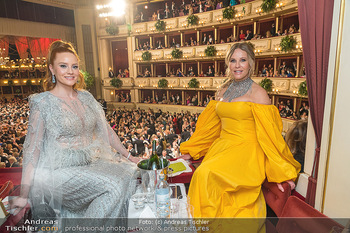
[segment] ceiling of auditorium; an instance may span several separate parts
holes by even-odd
[[[90,6],[96,4],[100,2],[104,2],[105,1],[95,0],[23,0],[25,1],[40,4],[47,5],[64,8],[70,9],[74,9],[77,6]]]
[[[73,9],[77,7],[78,6],[89,6],[93,5],[102,4],[106,2],[109,2],[109,0],[24,0],[24,1],[41,4],[70,9]],[[131,0],[131,2],[133,2],[137,4],[148,3],[152,2],[165,1],[163,0]]]

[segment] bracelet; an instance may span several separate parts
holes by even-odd
[[[128,160],[131,154],[130,151],[127,157]]]

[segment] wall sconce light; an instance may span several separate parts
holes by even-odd
[[[115,92],[111,91],[110,94],[113,95],[114,93]]]
[[[182,22],[182,27],[187,27],[187,23],[185,21],[183,24]]]
[[[296,49],[302,50],[302,44],[297,44],[296,47]]]
[[[205,21],[204,20],[200,20],[199,23],[199,24],[204,25],[205,23]]]
[[[16,80],[13,82],[16,84],[18,84],[18,81]]]
[[[281,47],[275,47],[275,51],[281,52]]]
[[[283,5],[284,6],[283,2],[278,3],[276,4],[276,8],[278,8],[282,9]]]
[[[262,13],[262,9],[260,8],[258,9],[256,9],[256,13],[258,13],[260,15]]]
[[[223,18],[221,16],[217,18],[218,23],[219,22],[222,22]]]
[[[258,54],[262,53],[263,52],[259,49],[255,49],[254,52]]]

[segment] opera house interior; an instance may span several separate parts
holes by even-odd
[[[350,182],[348,178],[350,159],[348,148],[350,126],[348,122],[350,93],[348,89],[350,68],[348,64],[350,47],[350,31],[345,30],[350,23],[350,1],[343,0],[124,0],[0,0],[0,81],[1,127],[0,200],[9,195],[9,190],[21,185],[24,141],[26,137],[29,111],[28,98],[32,94],[45,92],[44,84],[49,66],[48,52],[52,43],[60,40],[70,42],[79,56],[79,68],[84,77],[86,88],[101,105],[109,124],[132,156],[148,159],[153,137],[145,138],[151,129],[163,141],[164,157],[174,161],[183,154],[180,143],[191,142],[191,135],[200,135],[195,123],[210,124],[203,119],[208,110],[217,99],[218,92],[228,80],[227,52],[238,43],[246,42],[255,54],[255,63],[251,70],[251,79],[265,90],[281,119],[280,131],[294,155],[293,146],[302,144],[299,157],[293,156],[301,165],[301,170],[296,178],[294,191],[286,182],[282,184],[286,192],[280,192],[275,184],[267,179],[260,186],[267,205],[267,217],[276,217],[281,219],[266,223],[267,232],[348,232],[350,221]],[[182,183],[193,203],[195,186],[193,173],[204,165],[192,158],[185,165],[190,170],[178,176],[168,177],[168,183]],[[283,223],[283,217],[320,217],[326,219],[321,223]],[[1,230],[7,224],[18,225],[20,220],[5,212]],[[264,137],[274,142],[275,148],[279,146],[272,131],[266,130]],[[300,130],[298,138],[288,142],[292,130]],[[291,226],[296,224],[301,231],[289,231]],[[307,227],[319,227],[320,231],[307,231]],[[223,111],[218,103],[216,112]],[[219,182],[219,176],[210,182]],[[198,121],[203,111],[202,122]]]

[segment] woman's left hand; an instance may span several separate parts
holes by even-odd
[[[290,186],[292,191],[295,187],[295,183],[291,180],[287,180],[289,181],[284,181],[287,182]],[[277,185],[278,189],[282,192],[284,192],[284,189],[281,183],[277,183]]]

